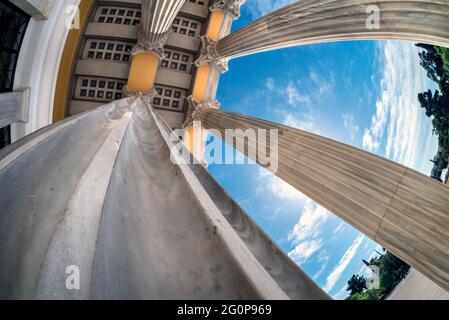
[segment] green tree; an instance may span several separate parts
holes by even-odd
[[[376,292],[376,290],[365,290],[365,291],[358,293],[356,293],[346,298],[346,300],[380,300],[379,292]]]
[[[443,150],[444,156],[446,159],[449,154],[449,49],[425,44],[417,44],[417,46],[425,50],[419,53],[420,63],[427,72],[427,76],[438,84],[439,89],[434,92],[430,90],[419,94],[418,97],[421,107],[425,109],[427,116],[432,118],[433,128],[433,133],[438,135],[439,145]]]
[[[436,47],[436,50],[441,57],[444,63],[444,69],[447,71],[445,72],[449,72],[449,48],[440,47]]]
[[[440,145],[446,152],[449,151],[449,145],[448,141],[449,135],[449,94],[441,94],[437,89],[435,92],[429,91],[418,94],[418,99],[420,103],[422,108],[424,108],[428,117],[432,117],[433,129],[434,134],[439,135],[440,139]]]
[[[359,292],[361,293],[356,293],[348,297],[347,300],[373,300],[371,295],[367,292]]]
[[[380,286],[384,293],[388,293],[392,291],[396,286],[408,273],[410,266],[402,260],[389,252],[387,252],[382,258],[381,267]]]
[[[366,285],[366,281],[365,277],[356,275],[352,275],[352,276],[348,282],[347,286],[346,291],[350,291],[350,294],[351,296],[357,293],[359,293],[363,292],[363,290],[367,288]]]
[[[425,69],[429,78],[438,84],[440,91],[446,94],[449,94],[449,72],[445,68],[445,64],[442,57],[435,46],[430,45],[426,44],[417,44],[418,47],[425,49],[419,53],[420,61],[421,66]]]
[[[346,290],[351,292],[347,300],[380,300],[387,296],[399,283],[403,279],[407,276],[410,266],[399,258],[385,250],[384,254],[378,252],[380,256],[371,258],[369,262],[363,260],[365,264],[378,266],[380,271],[379,288],[372,288],[368,289],[366,286],[366,278],[354,274],[349,281]]]
[[[386,293],[387,293],[391,292],[394,288],[394,280],[392,275],[390,271],[384,271],[381,273],[380,280],[380,287],[381,287],[383,292]]]

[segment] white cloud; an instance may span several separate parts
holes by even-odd
[[[290,233],[287,239],[295,246],[288,254],[296,263],[301,264],[305,262],[323,246],[323,240],[321,237],[321,226],[328,218],[331,215],[329,211],[309,199],[307,199],[304,205],[303,212],[298,222]]]
[[[295,0],[247,0],[243,10],[248,10],[254,20],[262,16],[272,12],[289,4],[297,1]]]
[[[274,79],[269,77],[265,82],[265,88],[269,91],[271,96],[276,96],[278,102],[283,106],[275,107],[270,106],[270,110],[275,112],[279,116],[283,118],[279,122],[287,126],[319,134],[319,130],[315,127],[315,120],[310,111],[309,104],[310,106],[310,100],[309,96],[301,94],[297,85],[292,81],[288,82],[287,86],[280,84]],[[298,114],[297,109],[300,106],[305,106],[307,111]]]
[[[293,187],[264,168],[260,168],[259,173],[257,179],[259,183],[259,190],[263,186],[265,193],[267,189],[273,194],[282,199],[291,200],[305,200],[306,196],[302,193]]]
[[[303,115],[303,119],[301,119],[291,114],[287,114],[282,122],[282,124],[283,124],[290,127],[302,130],[314,133],[319,134],[319,130],[316,128],[315,123],[311,117],[307,115]]]
[[[310,97],[306,95],[301,94],[299,87],[292,81],[289,81],[287,85],[281,84],[275,81],[275,79],[268,77],[265,82],[265,88],[269,91],[271,95],[275,94],[282,98],[283,102],[293,107],[297,107],[301,104],[310,104]]]
[[[312,277],[313,280],[316,281],[317,281],[317,280],[322,274],[326,268],[327,266],[327,264],[322,264],[320,268]]]
[[[324,290],[329,293],[334,287],[338,280],[339,280],[351,261],[356,254],[358,249],[362,243],[364,239],[364,235],[360,234],[355,240],[345,253],[339,262],[334,269],[329,275],[326,280],[325,287],[324,285]]]
[[[355,124],[355,120],[354,115],[353,113],[343,113],[342,116],[344,124],[344,126],[347,130],[351,141],[354,142],[356,141],[357,135],[359,131],[359,126]]]
[[[375,152],[379,149],[380,145],[380,143],[379,139],[374,138],[371,133],[369,129],[365,129],[364,135],[363,138],[363,147],[367,150],[371,152]]]
[[[342,228],[344,226],[344,222],[341,222],[335,229],[333,232],[333,235],[337,234]]]
[[[333,73],[329,73],[326,77],[323,76],[318,74],[314,69],[311,69],[309,75],[310,80],[316,85],[317,89],[317,93],[316,95],[318,99],[320,99],[333,93],[336,85],[335,77]]]
[[[267,78],[266,81],[266,87],[269,91],[273,91],[275,88],[275,83],[273,78]]]
[[[346,291],[347,285],[348,284],[344,284],[343,286],[334,297],[336,299],[343,299],[348,296],[348,291]]]
[[[320,268],[312,277],[315,281],[322,275],[326,268],[327,268],[328,264],[327,264],[330,258],[330,256],[328,255],[322,254],[326,251],[323,249],[318,257],[318,263],[322,265],[321,266]]]
[[[381,154],[395,161],[411,167],[420,156],[417,151],[419,138],[422,133],[420,128],[424,115],[417,99],[417,94],[427,89],[429,85],[424,69],[420,67],[419,62],[418,49],[411,43],[395,41],[386,41],[381,44],[380,51],[384,58],[384,69],[381,84],[381,95],[376,104],[376,111],[371,120],[371,127],[365,129],[362,143],[364,148],[369,151]],[[381,151],[382,143],[385,139],[385,149]]]
[[[299,265],[305,262],[323,246],[323,240],[321,239],[312,239],[308,240],[304,240],[296,245],[294,249],[293,249],[288,253],[289,257]]]
[[[288,99],[288,103],[292,106],[297,106],[299,102],[300,103],[308,103],[310,102],[310,98],[308,96],[300,94],[299,89],[291,80],[285,89],[285,93],[283,94],[286,94]]]

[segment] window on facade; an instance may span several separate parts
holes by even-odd
[[[109,60],[112,60],[125,62],[129,62],[131,58],[132,43],[121,41],[110,40],[106,40],[88,39],[84,47],[83,58],[86,59]]]
[[[199,37],[201,31],[202,23],[198,21],[189,18],[181,17],[177,17],[176,19],[175,17],[172,27],[172,31],[179,34],[184,35],[191,37]]]
[[[91,77],[87,77],[83,76],[78,78],[76,82],[75,99],[94,101],[106,102],[110,101],[114,99],[122,99],[122,90],[125,84],[126,80],[109,79],[105,78]]]
[[[134,8],[126,9],[117,7],[107,6],[100,6],[97,10],[95,15],[94,22],[103,23],[117,24],[130,25],[137,25],[140,23],[141,15],[140,9],[132,9]]]
[[[184,89],[177,88],[159,85],[156,83],[155,88],[159,96],[154,98],[153,99],[152,103],[155,108],[181,112],[183,111],[184,99],[186,92]]]
[[[193,54],[183,52],[178,50],[165,48],[165,59],[162,60],[160,64],[161,68],[174,70],[189,73],[191,72],[194,58]]]
[[[209,3],[208,2],[207,0],[189,0],[190,3],[193,3],[198,5],[205,6]]]

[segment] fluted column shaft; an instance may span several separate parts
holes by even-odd
[[[133,94],[136,92],[150,93],[153,89],[156,75],[160,60],[164,58],[164,52],[163,48],[169,34],[171,25],[185,2],[185,0],[142,0],[142,16],[138,34],[138,41],[136,45],[133,49],[133,58],[128,79],[128,83],[125,89],[125,94]]]
[[[443,0],[301,0],[267,15],[220,40],[216,46],[216,52],[219,58],[229,59],[264,51],[293,46],[343,40],[366,40],[399,39],[426,43],[449,47],[449,1]],[[379,24],[375,24],[377,16]]]
[[[157,50],[161,49],[165,42],[165,39],[174,20],[179,11],[182,7],[185,1],[186,0],[143,0],[142,5],[142,18],[139,26],[138,45],[140,47],[147,50]]]
[[[192,97],[198,101],[214,101],[216,94],[219,80],[221,73],[227,71],[227,64],[225,60],[217,61],[214,58],[214,49],[212,48],[216,42],[229,34],[234,20],[238,19],[240,15],[240,7],[244,4],[246,0],[215,0],[209,9],[211,13],[207,30],[205,34],[202,38],[202,48],[200,57],[194,62],[198,68],[192,92]],[[189,110],[188,117],[193,110]]]
[[[199,159],[201,160],[207,135],[199,131],[192,127],[192,117],[196,109],[206,107],[218,108],[219,104],[215,99],[219,81],[221,74],[227,70],[227,65],[226,61],[216,63],[209,55],[210,52],[207,47],[209,43],[214,43],[229,34],[232,26],[233,21],[240,17],[240,7],[244,4],[246,0],[215,0],[208,10],[211,12],[206,33],[202,38],[203,47],[200,56],[195,63],[198,69],[196,73],[191,97],[188,98],[189,104],[186,114],[185,120],[181,126],[188,127],[184,136],[184,141],[189,150]]]
[[[278,155],[270,155],[278,160],[278,169],[273,173],[368,236],[443,287],[449,290],[449,188],[413,170],[378,156],[329,139],[296,129],[239,114],[204,108],[199,115],[203,127],[220,131],[226,142],[233,143],[233,138],[226,138],[225,129],[277,129],[279,134]],[[250,151],[256,147],[242,136],[237,134],[237,139],[244,143],[236,143],[241,152],[251,157],[258,153]],[[270,148],[270,143],[259,142],[258,148]]]

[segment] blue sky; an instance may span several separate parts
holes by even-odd
[[[426,78],[424,70],[419,66],[418,50],[412,43],[395,41],[359,41],[331,43],[283,49],[240,58],[229,62],[230,71],[222,76],[217,97],[224,110],[242,113],[309,131],[346,143],[394,160],[429,175],[432,165],[429,160],[437,152],[437,138],[432,136],[431,123],[419,106],[416,94],[435,86]],[[372,256],[377,245],[359,232],[282,181],[255,165],[212,165],[208,167],[212,174],[239,203],[268,233],[295,262],[324,289],[335,298],[342,299],[347,296],[345,289],[347,281],[353,273],[366,274],[362,261]],[[247,0],[240,19],[234,23],[233,30],[240,28],[264,14],[294,1],[288,0]]]

